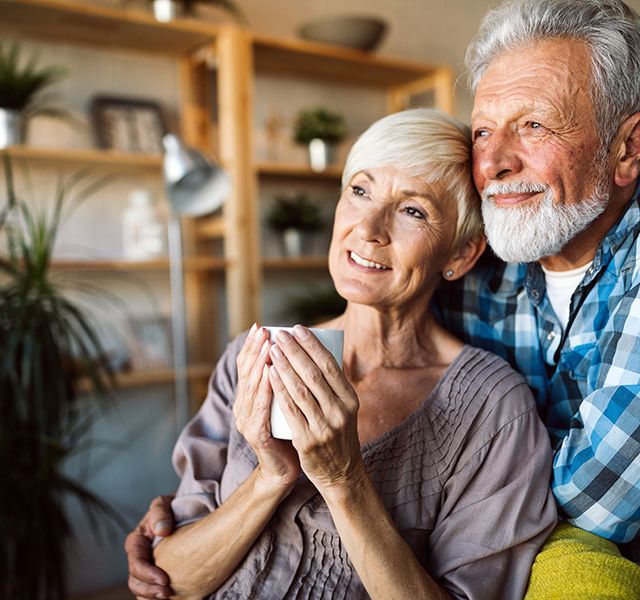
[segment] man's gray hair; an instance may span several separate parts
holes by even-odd
[[[640,16],[621,0],[511,0],[492,10],[485,16],[477,35],[467,50],[466,64],[474,93],[480,80],[491,61],[503,52],[544,40],[556,38],[572,38],[585,41],[590,47],[592,54],[592,99],[604,146],[608,148],[615,136],[623,120],[632,114],[640,111]]]
[[[471,137],[469,127],[460,121],[438,110],[422,108],[417,108],[394,113],[380,119],[373,124],[356,140],[347,157],[342,177],[342,189],[346,188],[357,173],[364,170],[382,167],[396,167],[410,176],[421,177],[427,184],[438,186],[447,199],[456,203],[458,215],[455,237],[451,246],[457,248],[483,230],[480,201],[471,177]]]

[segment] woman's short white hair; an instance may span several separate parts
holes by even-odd
[[[468,48],[465,60],[473,92],[491,61],[502,53],[541,41],[557,38],[570,38],[584,41],[591,48],[592,86],[592,98],[596,118],[599,123],[603,145],[608,148],[624,119],[640,110],[640,16],[621,0],[509,0],[486,14],[477,35]]]
[[[342,177],[342,189],[346,188],[354,176],[363,170],[384,167],[395,167],[406,172],[411,176],[421,177],[429,184],[438,186],[450,200],[456,202],[458,215],[454,248],[483,231],[480,200],[473,183],[471,171],[471,142],[469,126],[438,110],[417,108],[403,111],[386,116],[375,122],[360,136],[351,149],[347,158]]]

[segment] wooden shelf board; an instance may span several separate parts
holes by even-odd
[[[128,388],[139,387],[156,384],[171,383],[174,381],[174,373],[173,369],[162,369],[160,370],[152,370],[118,374],[116,377],[119,387],[124,388]],[[211,373],[212,369],[212,365],[194,365],[187,368],[186,376],[190,380],[207,379]]]
[[[52,268],[56,270],[67,271],[75,270],[88,271],[161,271],[169,269],[169,263],[168,259],[159,259],[135,261],[133,260],[93,260],[71,259],[60,259],[52,261]],[[225,259],[217,257],[189,257],[184,260],[184,271],[223,271],[227,265]]]
[[[213,40],[218,30],[216,24],[187,19],[181,19],[168,23],[158,23],[151,14],[139,9],[122,7],[116,8],[91,4],[74,0],[1,0],[0,5],[0,31],[23,36],[85,45],[142,50],[171,55],[180,55],[196,48],[202,44]]]
[[[51,163],[55,164],[84,165],[105,168],[116,168],[120,170],[145,170],[149,169],[160,173],[162,166],[162,155],[154,155],[138,154],[96,149],[62,149],[26,146],[12,146],[7,149],[8,155],[14,159]]]
[[[257,164],[256,168],[259,175],[265,177],[285,177],[324,180],[340,181],[342,174],[342,167],[330,167],[321,172],[312,171],[309,166],[303,165],[269,162],[262,162]]]
[[[196,235],[201,239],[213,239],[224,238],[226,231],[226,225],[223,217],[212,217],[196,221]]]
[[[307,257],[292,258],[268,257],[263,259],[263,267],[268,270],[324,270],[328,269],[328,260],[326,256],[305,256]]]
[[[384,58],[366,52],[302,40],[273,38],[254,34],[253,41],[256,70],[260,71],[337,81],[342,81],[346,83],[386,87],[401,85],[433,75],[437,72],[437,68],[409,61]]]

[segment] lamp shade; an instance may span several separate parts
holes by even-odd
[[[221,207],[230,190],[230,179],[223,169],[209,161],[199,152],[192,148],[185,146],[178,137],[172,134],[168,134],[162,139],[165,151],[163,163],[163,168],[167,194],[171,207],[176,214],[196,217],[215,212]]]

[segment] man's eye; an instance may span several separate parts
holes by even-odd
[[[533,122],[529,122],[529,127],[533,129],[538,129],[542,128],[542,126],[539,122],[535,122],[531,121]]]
[[[486,137],[488,135],[488,131],[483,129],[477,129],[479,130],[475,130],[473,134],[473,138],[474,140],[482,137]]]
[[[411,216],[420,219],[425,219],[424,215],[421,211],[414,207],[408,206],[410,207],[405,207],[404,211]]]

